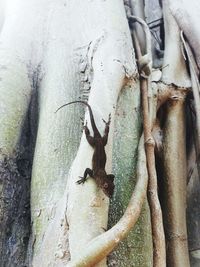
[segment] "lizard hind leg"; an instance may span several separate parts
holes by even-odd
[[[90,132],[87,126],[87,120],[86,123],[84,127],[82,128],[84,129],[86,138],[89,144],[93,147],[94,147],[95,143],[94,136],[93,138],[90,134]],[[88,169],[87,167],[86,171]]]
[[[88,176],[93,177],[93,171],[91,169],[87,168],[86,169],[82,178],[80,175],[81,180],[80,178],[76,183],[79,184],[84,184],[88,177],[86,176],[90,175]]]
[[[107,144],[108,139],[109,129],[111,121],[111,114],[109,114],[109,118],[107,122],[103,119],[104,124],[105,122],[104,136],[102,138],[104,146]]]
[[[109,113],[108,120],[109,121],[104,121],[106,120],[102,119],[106,126],[109,126],[111,122],[111,113]]]

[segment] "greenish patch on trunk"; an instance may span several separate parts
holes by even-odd
[[[110,206],[109,227],[115,224],[123,215],[127,206],[133,191],[136,180],[137,151],[139,139],[141,134],[141,128],[140,93],[138,88],[126,87],[123,91],[119,99],[116,115],[115,132],[113,152],[113,172],[115,175],[115,193]],[[115,266],[126,267],[124,266],[144,267],[148,267],[152,266],[152,245],[150,221],[150,217],[148,205],[146,200],[140,218],[136,225],[126,238],[109,257],[109,267]]]

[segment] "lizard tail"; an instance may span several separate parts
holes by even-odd
[[[91,123],[94,134],[94,135],[99,136],[100,134],[96,126],[94,119],[93,113],[91,107],[86,101],[76,100],[77,101],[73,101],[65,104],[59,107],[55,112],[56,113],[61,109],[66,106],[72,104],[79,103],[83,104],[87,106],[89,111]]]

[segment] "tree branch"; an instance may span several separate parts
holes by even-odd
[[[162,213],[158,197],[157,186],[157,177],[155,165],[155,156],[154,151],[155,143],[151,133],[152,125],[151,126],[150,112],[148,100],[148,86],[150,81],[149,77],[151,73],[151,64],[152,60],[151,49],[151,37],[149,29],[146,23],[142,20],[132,15],[130,18],[132,22],[136,21],[141,24],[144,30],[146,37],[146,55],[141,56],[138,60],[139,67],[141,80],[141,84],[140,84],[142,99],[143,120],[144,136],[144,140],[146,152],[147,166],[149,178],[148,189],[148,199],[150,207],[151,212],[151,216],[152,230],[154,251],[153,260],[153,267],[162,267],[166,266],[166,262],[165,239],[164,230],[163,226]],[[143,61],[147,55],[147,61],[143,63]],[[138,50],[137,53],[139,55],[142,53]]]
[[[185,135],[185,126],[184,103],[184,95],[178,99],[168,101],[167,118],[164,131],[163,153],[164,161],[164,185],[165,189],[164,194],[164,208],[165,228],[167,243],[167,262],[168,266],[189,266],[188,248],[187,245],[186,213],[186,158]]]

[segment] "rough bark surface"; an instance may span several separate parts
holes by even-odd
[[[181,46],[180,28],[183,30],[183,36],[190,46],[198,67],[195,78],[198,82],[200,63],[199,47],[200,41],[199,18],[200,5],[194,0],[165,0],[161,1],[151,0],[112,0],[108,1],[78,0],[0,0],[0,157],[0,267],[30,266],[39,267],[55,266],[64,267],[70,261],[69,266],[92,266],[105,267],[107,264],[105,256],[112,251],[127,234],[138,218],[145,194],[147,178],[146,174],[144,154],[139,159],[138,166],[143,166],[144,173],[139,171],[140,183],[135,185],[138,190],[132,195],[136,176],[137,146],[140,134],[139,82],[130,31],[124,8],[124,3],[128,9],[127,13],[151,20],[164,14],[165,37],[165,41],[154,40],[155,45],[153,55],[159,62],[153,61],[153,67],[165,67],[159,70],[159,80],[162,72],[162,86],[167,88],[166,99],[160,102],[159,107],[168,112],[168,117],[164,122],[164,142],[165,198],[169,201],[162,201],[165,212],[165,230],[167,234],[168,266],[189,266],[185,218],[186,184],[186,169],[184,105],[179,93],[180,86],[186,91],[191,84]],[[75,184],[87,167],[91,167],[93,151],[82,134],[80,116],[89,121],[88,112],[78,105],[68,107],[55,115],[55,109],[67,102],[80,99],[87,101],[92,106],[96,123],[102,134],[104,127],[103,121],[111,112],[112,120],[108,143],[106,147],[107,159],[106,172],[116,174],[116,191],[111,203],[109,227],[120,221],[117,225],[105,232],[107,228],[109,200],[97,186],[94,180],[90,179],[82,186]],[[139,223],[114,253],[108,259],[108,266],[129,266],[152,267],[152,243],[149,219],[149,209],[146,203]],[[189,246],[192,266],[199,266],[199,227],[198,190],[199,182],[195,173],[188,184],[188,220]],[[143,30],[138,24],[136,27],[142,55],[146,52]],[[154,166],[154,149],[152,146],[149,160]],[[156,54],[161,47],[164,51],[164,61]],[[170,98],[169,102],[162,108],[162,103]],[[129,202],[124,218],[120,219]],[[148,98],[152,97],[149,89]],[[156,33],[151,30],[152,36]]]
[[[138,115],[140,108],[140,99],[139,84],[134,84],[130,83],[130,89],[128,85],[122,92],[119,99],[116,115],[116,119],[114,136],[113,155],[113,170],[116,176],[115,187],[115,194],[110,204],[109,217],[109,227],[113,226],[122,216],[127,205],[136,182],[136,162],[138,158],[137,151],[138,142],[137,141],[141,132],[141,119]],[[111,267],[118,266],[123,266],[152,267],[152,242],[150,220],[149,207],[147,201],[145,201],[139,220],[124,241],[122,241],[109,257],[108,265]],[[123,157],[123,161],[119,160]],[[137,234],[139,231],[140,235]]]

